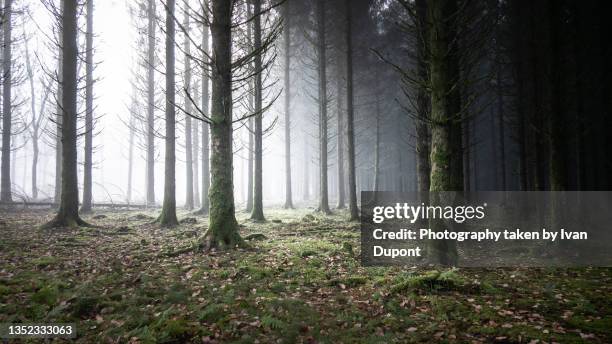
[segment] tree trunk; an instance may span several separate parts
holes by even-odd
[[[209,157],[210,153],[209,138],[209,126],[207,123],[203,123],[202,128],[202,157],[201,155],[202,175],[201,206],[197,214],[208,215],[210,203],[209,200],[210,176]],[[205,114],[209,114],[209,78],[208,73],[205,69],[202,74],[202,110]],[[203,25],[202,30],[203,30],[202,39],[202,48],[208,55],[209,49],[209,28],[205,25]],[[203,57],[204,61],[208,60],[205,54]]]
[[[303,169],[303,201],[308,201],[310,198],[310,177],[309,166],[310,164],[308,150],[308,142],[307,137],[305,132],[303,135],[303,154],[304,152],[303,161],[304,164]]]
[[[172,227],[178,225],[176,213],[175,178],[175,143],[176,139],[175,134],[175,53],[175,24],[174,20],[175,8],[175,0],[168,0],[166,4],[166,41],[165,45],[166,53],[166,88],[165,119],[166,123],[165,136],[165,163],[164,198],[161,212],[158,221],[162,227]]]
[[[380,170],[380,142],[381,138],[380,127],[380,100],[377,94],[376,102],[375,107],[376,105],[375,120],[375,131],[374,140],[375,138],[374,147],[374,166],[373,187],[373,191],[380,191],[380,179],[381,175]]]
[[[61,48],[63,52],[62,63],[62,158],[62,185],[59,209],[55,218],[44,226],[45,228],[60,227],[71,227],[88,224],[81,220],[78,213],[79,198],[77,175],[77,84],[78,77],[77,72],[78,47],[77,38],[78,27],[77,22],[78,0],[62,0],[64,8],[61,28],[62,44]]]
[[[193,153],[192,158],[193,170],[194,178],[193,176],[194,207],[199,209],[201,205],[200,203],[199,180],[199,165],[198,161],[199,153],[199,148],[200,144],[199,139],[199,125],[198,121],[193,121],[192,126],[193,134],[192,132],[193,144]],[[197,88],[197,83],[194,87],[194,99],[198,99]]]
[[[336,94],[337,98],[337,159],[338,199],[337,208],[341,209],[345,208],[345,200],[346,196],[345,189],[345,177],[344,162],[345,158],[344,153],[344,145],[345,137],[344,139],[345,130],[343,110],[342,81],[343,76],[342,73],[342,55],[340,51],[337,54],[337,63],[336,67],[337,75],[336,82],[337,90]]]
[[[319,189],[320,193],[318,210],[326,214],[331,214],[328,199],[328,149],[327,144],[328,140],[327,95],[326,60],[326,17],[325,0],[317,0],[316,5],[316,18],[317,44],[316,48],[318,61],[318,94],[319,116],[319,178]]]
[[[155,77],[155,50],[156,30],[155,32],[156,19],[155,0],[149,0],[147,9],[148,33],[147,64],[147,118],[146,141],[146,202],[147,206],[151,206],[155,205],[155,173],[154,169],[155,165],[155,132]]]
[[[254,136],[255,140],[254,188],[253,203],[253,207],[251,219],[257,221],[264,221],[265,219],[263,212],[263,193],[262,176],[263,172],[262,157],[263,152],[262,145],[263,138],[262,125],[262,103],[263,99],[262,88],[262,56],[259,52],[255,57],[254,61],[255,73],[255,111],[256,115],[254,116],[255,128]],[[254,50],[259,51],[261,47],[261,0],[253,0],[254,10]]]
[[[84,168],[83,193],[83,198],[81,212],[90,212],[92,207],[92,159],[93,147],[92,143],[93,139],[93,0],[87,0],[86,4],[87,8],[86,21],[86,80],[86,90],[85,129]],[[132,149],[132,143],[129,148]]]
[[[429,191],[430,187],[430,143],[428,123],[429,113],[429,99],[425,87],[419,87],[417,98],[417,120],[415,121],[416,133],[417,179],[418,191]],[[426,82],[428,78],[428,74],[426,62],[427,54],[427,5],[426,0],[416,0],[417,26],[417,42],[418,72],[419,78],[422,82]]]
[[[292,194],[291,156],[291,122],[290,109],[291,91],[290,89],[291,83],[290,77],[291,37],[290,14],[289,1],[283,7],[284,30],[283,31],[285,60],[284,67],[284,88],[285,102],[284,106],[285,114],[285,200],[284,209],[293,209]]]
[[[430,191],[435,192],[456,190],[457,186],[452,164],[453,156],[453,138],[450,131],[457,126],[452,123],[457,115],[456,101],[452,97],[454,85],[458,81],[453,73],[456,55],[456,46],[452,43],[455,39],[453,27],[457,8],[455,0],[433,0],[428,3],[428,22],[433,26],[428,30],[430,58],[431,116],[433,123],[431,130],[431,162]],[[456,265],[457,257],[456,247],[452,241],[438,240],[433,240],[430,247],[431,251],[430,255],[435,262],[445,265]],[[445,224],[435,220],[430,223],[432,230],[442,230]],[[434,203],[441,201],[438,195],[432,195]]]
[[[62,177],[62,159],[63,155],[62,150],[62,129],[63,107],[62,103],[63,99],[63,88],[62,84],[63,70],[63,57],[64,53],[61,47],[63,44],[63,36],[60,32],[59,39],[58,67],[57,76],[58,85],[57,83],[57,93],[56,97],[57,101],[56,108],[56,124],[55,147],[55,151],[56,155],[55,160],[55,169],[54,202],[59,205],[61,196],[62,184],[61,175]],[[63,16],[64,10],[65,2],[62,0],[60,2],[60,16]]]
[[[359,211],[357,206],[355,162],[354,126],[353,71],[352,31],[352,17],[350,0],[345,0],[346,24],[345,36],[346,44],[346,72],[347,84],[346,89],[347,95],[346,99],[347,105],[347,151],[348,155],[347,160],[348,164],[349,204],[350,220],[357,220],[359,217]]]
[[[2,128],[2,154],[0,172],[1,170],[0,195],[0,200],[4,202],[8,202],[12,201],[11,181],[11,161],[12,99],[11,91],[12,83],[12,25],[11,21],[12,15],[12,0],[6,0],[4,5],[3,14],[3,40],[4,44],[3,55],[3,75],[2,79],[3,83],[3,108],[2,117],[3,121]]]
[[[568,189],[568,171],[567,126],[564,110],[561,103],[562,91],[561,59],[560,24],[562,13],[561,5],[558,1],[552,0],[547,1],[547,12],[548,18],[547,26],[550,42],[550,49],[547,53],[550,71],[547,78],[550,95],[549,105],[550,113],[547,117],[550,130],[549,150],[550,156],[550,189],[554,191],[562,191]]]
[[[132,190],[133,168],[133,161],[134,141],[135,111],[137,109],[133,108],[130,112],[130,123],[129,127],[130,129],[129,136],[128,159],[128,171],[127,192],[126,203],[130,205],[132,198]]]
[[[233,187],[232,117],[232,84],[231,53],[231,18],[232,6],[231,2],[223,0],[212,0],[212,21],[211,30],[214,61],[215,68],[212,68],[212,95],[211,128],[212,150],[211,167],[212,183],[210,191],[210,207],[209,228],[203,239],[205,247],[209,249],[218,247],[223,248],[231,248],[244,243],[239,233],[239,227],[235,217],[235,209]]]
[[[191,118],[189,115],[185,115],[185,142],[186,164],[186,197],[185,208],[191,211],[194,207],[193,180],[193,158],[192,135],[192,129]],[[191,93],[191,74],[190,51],[189,24],[189,13],[185,8],[183,26],[185,31],[184,44],[183,50],[185,54],[184,59],[184,79],[185,83],[183,92],[185,92],[184,103],[185,111],[191,115],[192,105],[187,93]]]

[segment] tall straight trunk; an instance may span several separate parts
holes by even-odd
[[[247,193],[246,212],[252,212],[253,208],[254,168],[254,162],[255,156],[254,152],[255,148],[254,137],[254,120],[251,116],[248,120],[247,127],[249,136],[248,141],[248,165],[249,163],[247,174]],[[249,109],[253,110],[255,106],[254,84],[254,80],[250,79],[248,83],[248,95]],[[252,47],[252,22],[247,24],[247,43],[248,47]],[[251,18],[252,14],[251,1],[246,1],[245,3],[247,11],[247,18]]]
[[[63,57],[64,51],[60,48],[63,44],[63,37],[61,32],[58,39],[59,43],[58,63],[57,80],[57,93],[56,97],[57,101],[56,108],[56,118],[55,151],[56,154],[55,159],[55,174],[54,197],[54,203],[59,205],[61,196],[62,184],[61,178],[62,174],[62,155],[63,157],[62,148],[62,128],[63,108],[62,104],[63,94],[62,78],[63,74]],[[65,3],[63,0],[60,3],[60,18],[63,16]]]
[[[36,107],[35,79],[34,78],[33,68],[30,56],[29,44],[25,43],[25,48],[26,68],[30,89],[30,108],[32,115],[31,129],[32,149],[33,149],[31,173],[31,183],[32,197],[35,201],[38,197],[37,178],[37,171],[39,156],[39,141],[40,125],[43,115],[44,105],[46,102],[48,91],[44,90],[45,94],[41,101],[41,111],[37,112]],[[0,1],[0,7],[3,5]]]
[[[303,201],[308,201],[310,198],[310,177],[309,166],[310,164],[308,150],[308,141],[305,133],[303,136],[303,154],[304,152],[303,161],[304,164],[303,169],[303,193],[302,197]]]
[[[210,191],[210,207],[209,228],[204,237],[204,245],[209,249],[217,247],[224,248],[231,248],[244,243],[239,233],[239,227],[235,217],[235,211],[233,181],[232,116],[232,84],[231,47],[232,5],[230,1],[220,0],[212,0],[212,21],[211,30],[214,61],[215,68],[212,68],[212,91],[211,132],[212,148],[211,167],[212,183]]]
[[[550,72],[548,76],[548,86],[550,93],[550,98],[549,103],[550,113],[547,117],[550,130],[549,150],[550,156],[550,189],[556,191],[568,190],[568,173],[567,125],[564,111],[561,103],[562,91],[562,75],[560,37],[561,33],[560,24],[562,13],[561,5],[558,1],[550,0],[547,3],[547,26],[550,42],[550,51],[547,51]]]
[[[290,14],[289,1],[283,7],[283,15],[284,25],[283,38],[285,58],[284,65],[284,87],[285,103],[284,103],[285,119],[285,201],[284,208],[289,209],[293,208],[292,193],[291,157],[291,122],[290,109],[291,91],[290,87],[291,83],[290,76],[291,48],[291,37]]]
[[[185,115],[185,136],[186,170],[186,196],[185,209],[192,210],[194,206],[193,179],[193,158],[192,135],[192,125],[190,115]],[[190,51],[189,24],[189,13],[185,8],[183,26],[185,31],[184,44],[184,79],[185,83],[184,88],[185,95],[184,100],[185,111],[189,114],[191,114],[192,106],[191,102],[187,94],[187,92],[191,93],[191,70]]]
[[[158,220],[161,226],[170,227],[178,225],[176,213],[176,203],[175,164],[176,160],[175,153],[175,145],[176,141],[175,130],[175,71],[175,24],[174,20],[175,8],[175,0],[168,0],[166,4],[166,40],[165,44],[166,56],[166,85],[165,120],[166,124],[165,135],[165,165],[164,188],[164,196],[162,210]]]
[[[345,158],[344,153],[344,145],[345,137],[344,139],[345,130],[343,108],[342,81],[343,77],[342,72],[342,57],[340,51],[337,54],[337,64],[336,69],[337,73],[336,82],[337,89],[336,93],[337,97],[337,109],[336,113],[337,119],[337,159],[338,199],[337,208],[341,209],[345,208],[345,200],[346,196],[345,189],[345,175],[344,162]]]
[[[208,215],[210,204],[209,200],[210,178],[210,167],[209,163],[210,159],[209,132],[209,126],[207,123],[203,123],[202,128],[202,150],[201,163],[202,167],[201,194],[201,206],[198,213],[204,215]],[[209,114],[209,78],[207,70],[203,70],[201,77],[202,77],[202,102],[201,106],[202,110],[205,114]],[[202,26],[202,48],[207,55],[209,51],[209,28],[205,25]],[[208,62],[208,59],[204,53],[203,59]]]
[[[148,36],[147,59],[147,110],[146,149],[146,202],[147,206],[151,206],[155,204],[155,173],[154,169],[155,161],[155,135],[154,131],[155,109],[155,50],[156,30],[155,32],[156,19],[155,0],[149,0],[147,8],[147,28]]]
[[[327,214],[331,213],[329,206],[328,197],[328,143],[327,92],[326,63],[326,12],[324,0],[317,0],[316,5],[316,16],[317,44],[316,48],[318,61],[318,94],[319,116],[319,182],[319,205],[318,210]]]
[[[258,221],[264,221],[263,206],[263,189],[262,180],[263,170],[262,157],[263,153],[262,144],[263,139],[262,124],[262,103],[263,99],[262,88],[262,54],[258,53],[255,57],[254,61],[255,73],[255,111],[256,115],[254,116],[255,128],[254,134],[255,142],[254,186],[253,203],[253,207],[251,219]],[[261,47],[261,0],[252,0],[254,7],[254,50],[259,51]]]
[[[201,204],[200,203],[199,180],[199,164],[198,162],[200,141],[199,134],[199,125],[198,121],[193,121],[192,126],[193,134],[192,132],[193,144],[193,150],[192,159],[194,178],[193,176],[194,208],[200,208]],[[194,88],[194,99],[198,99],[197,84]]]
[[[38,132],[37,128],[32,135],[33,145],[32,167],[31,168],[32,197],[35,201],[38,197],[37,176],[39,155]]]
[[[417,96],[417,119],[415,123],[416,131],[416,155],[417,183],[418,191],[429,191],[430,187],[430,143],[428,123],[427,120],[429,116],[429,101],[427,91],[424,87],[420,87]],[[417,26],[417,38],[418,74],[421,81],[427,81],[428,75],[426,62],[427,52],[427,5],[426,0],[416,0]]]
[[[88,224],[80,219],[78,212],[79,199],[77,175],[77,84],[78,77],[77,72],[78,46],[77,39],[78,26],[77,22],[78,0],[62,0],[64,8],[61,27],[62,45],[63,56],[62,61],[62,127],[62,185],[59,209],[55,218],[43,227],[49,228],[56,227],[70,227]]]
[[[135,136],[134,129],[135,123],[134,112],[135,108],[134,107],[130,113],[130,129],[129,136],[128,159],[128,172],[127,189],[127,193],[126,202],[130,205],[132,198],[132,190],[133,168],[134,136]]]
[[[253,196],[254,162],[254,122],[253,118],[248,118],[247,128],[249,137],[248,138],[248,157],[247,180],[247,198],[245,210],[247,212],[251,212],[253,208]],[[253,97],[251,94],[249,97],[249,101],[252,106],[253,103]]]
[[[93,0],[87,0],[86,5],[87,10],[86,19],[86,87],[85,131],[84,165],[83,198],[81,212],[90,212],[92,207],[92,179],[93,127]]]
[[[350,220],[357,220],[359,217],[359,211],[357,205],[355,162],[354,126],[353,71],[352,31],[352,17],[350,0],[345,0],[346,24],[345,34],[346,46],[346,76],[347,82],[346,89],[347,115],[346,119],[347,123],[347,152],[349,195],[349,204]]]
[[[0,201],[8,202],[12,201],[11,180],[11,157],[12,113],[12,69],[12,0],[5,0],[3,11],[3,40],[4,44],[3,55],[3,75],[2,79],[3,83],[2,97],[3,99],[2,120],[2,154],[0,171],[1,175],[0,190]]]
[[[500,43],[501,35],[498,31],[495,44],[497,62],[495,67],[496,69],[496,84],[497,102],[498,122],[499,150],[500,154],[499,158],[500,164],[501,190],[506,191],[507,187],[506,176],[505,131],[504,98],[502,81],[503,83],[502,72],[501,50]]]
[[[454,161],[453,146],[456,132],[452,133],[456,127],[453,122],[458,114],[456,102],[453,98],[453,90],[456,90],[457,75],[453,75],[456,56],[456,46],[452,43],[455,39],[453,26],[457,8],[456,0],[433,0],[428,3],[428,21],[431,26],[428,33],[430,57],[431,117],[434,124],[431,129],[431,161],[430,192],[457,190],[457,176],[453,170],[456,166],[451,166]],[[454,265],[457,260],[457,250],[453,242],[442,240],[433,240],[430,247],[431,251],[430,255],[435,262],[447,265]],[[431,221],[432,230],[442,230],[444,224],[437,221]],[[432,195],[434,203],[441,202],[438,195]]]
[[[373,186],[373,191],[380,191],[380,181],[381,177],[380,166],[380,143],[381,139],[380,120],[380,100],[377,94],[376,104],[375,121],[375,132],[374,139],[375,137],[374,148],[374,163]]]

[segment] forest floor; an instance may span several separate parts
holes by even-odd
[[[205,253],[192,250],[193,244],[206,227],[206,218],[180,213],[183,223],[177,229],[165,230],[150,224],[155,214],[146,212],[97,212],[84,218],[100,228],[41,230],[37,227],[52,217],[49,211],[0,211],[0,322],[76,323],[79,343],[140,343],[171,342],[315,343],[468,342],[566,343],[579,342],[612,343],[612,269],[459,269],[435,271],[400,268],[364,268],[359,263],[359,223],[345,222],[346,212],[324,217],[309,210],[266,209],[266,223],[251,223],[245,213],[238,214],[243,237],[249,238],[250,248],[232,251]]]

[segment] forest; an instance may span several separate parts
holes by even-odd
[[[434,193],[441,192],[511,191],[516,192],[609,191],[612,187],[612,62],[606,1],[599,0],[0,0],[1,173],[0,183],[0,338],[5,338],[4,324],[75,324],[73,338],[52,338],[52,342],[107,343],[553,343],[612,342],[612,270],[608,267],[458,267],[457,248],[439,247],[429,267],[361,265],[362,196],[369,191]]]

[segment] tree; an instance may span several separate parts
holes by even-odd
[[[318,210],[326,214],[331,214],[328,199],[328,163],[327,159],[328,153],[328,130],[327,105],[328,107],[327,94],[326,61],[326,27],[325,23],[326,19],[325,0],[317,0],[315,5],[316,35],[316,46],[318,73],[318,96],[319,116],[318,120],[319,128],[319,165],[320,185],[319,205]]]
[[[263,141],[263,131],[262,124],[263,110],[262,106],[263,98],[263,90],[261,70],[262,70],[262,55],[261,51],[262,47],[261,38],[262,33],[261,22],[261,0],[252,0],[254,7],[254,42],[253,49],[257,52],[254,57],[254,67],[255,69],[254,82],[255,112],[254,121],[255,126],[253,135],[255,143],[254,178],[253,207],[251,215],[251,219],[257,221],[264,221],[265,219],[263,212],[263,187],[262,183],[263,175],[263,149],[262,145]]]
[[[454,151],[461,148],[461,143],[459,139],[459,147],[452,147],[457,144],[455,131],[457,118],[460,114],[460,107],[457,101],[458,85],[458,77],[456,73],[457,53],[456,21],[455,16],[458,10],[456,0],[433,0],[428,3],[428,15],[427,20],[431,26],[428,31],[428,40],[430,53],[429,60],[431,115],[431,154],[430,191],[434,192],[458,190],[463,184],[458,181],[456,164],[458,160]],[[452,265],[456,263],[457,257],[456,247],[452,242],[444,240],[433,240],[431,244],[432,253],[430,255],[440,263],[446,265]],[[434,230],[440,230],[444,227],[443,223],[433,220],[431,225]],[[436,194],[432,196],[432,202],[436,203],[441,201]]]
[[[189,210],[193,209],[194,205],[193,182],[193,162],[192,127],[191,120],[192,104],[188,97],[188,96],[191,91],[191,53],[189,31],[189,15],[187,7],[184,11],[183,31],[185,31],[184,46],[184,79],[185,83],[184,87],[186,91],[185,94],[185,111],[187,112],[185,120],[185,142],[186,164],[186,199],[185,208]]]
[[[166,41],[165,45],[166,51],[166,86],[165,119],[166,123],[165,136],[165,164],[164,187],[164,196],[161,214],[157,220],[162,227],[172,227],[178,225],[178,220],[176,215],[175,174],[176,163],[175,150],[176,137],[175,128],[175,60],[175,21],[174,17],[175,9],[175,0],[168,0],[166,4]]]
[[[44,113],[50,92],[51,86],[51,77],[45,82],[43,82],[43,91],[37,108],[35,86],[34,67],[32,63],[30,55],[29,42],[25,42],[25,47],[26,69],[30,88],[30,93],[31,119],[28,125],[29,134],[32,141],[32,147],[33,151],[32,157],[31,178],[32,196],[33,200],[38,198],[38,171],[39,149],[39,140],[44,130],[45,122],[45,117]]]
[[[155,116],[155,48],[156,32],[155,27],[156,23],[155,8],[155,0],[148,0],[147,5],[147,31],[148,35],[147,60],[147,87],[146,94],[147,98],[146,137],[146,205],[150,206],[155,204],[155,191],[154,186],[155,174],[154,170],[155,158],[155,124],[154,122]]]
[[[0,193],[0,201],[7,202],[12,202],[11,179],[11,154],[12,100],[11,88],[12,84],[12,67],[13,69],[12,56],[12,0],[5,0],[3,12],[3,38],[4,46],[2,60],[2,72],[3,70],[2,83],[3,88],[2,93],[3,102],[2,115],[2,154],[0,172],[1,172]]]
[[[201,206],[197,213],[203,215],[208,215],[210,204],[209,199],[210,177],[210,164],[209,125],[205,122],[202,127],[202,147],[201,166],[202,164]],[[209,114],[209,75],[206,69],[203,67],[201,76],[202,80],[201,107],[204,114]],[[208,59],[209,53],[209,27],[203,22],[202,29],[202,60],[205,64],[209,63]],[[207,11],[206,2],[204,2],[203,11]]]
[[[353,70],[352,17],[350,0],[345,0],[346,24],[345,32],[346,48],[346,96],[347,108],[346,112],[347,130],[347,152],[349,197],[349,206],[350,220],[357,220],[359,216],[359,211],[357,205],[356,186],[355,163],[355,148],[354,137],[355,137],[354,126]]]
[[[78,0],[62,0],[63,10],[61,29],[62,45],[62,120],[62,185],[59,209],[55,218],[44,226],[45,228],[83,226],[89,226],[79,216],[78,211],[79,199],[77,177],[77,130],[76,126],[77,118],[77,62],[78,56],[77,35],[78,27],[77,22]]]
[[[213,67],[211,71],[212,87],[211,136],[212,146],[211,169],[212,182],[209,196],[210,202],[209,228],[203,238],[205,247],[209,249],[218,247],[223,248],[231,248],[244,243],[239,233],[239,227],[235,217],[235,209],[233,191],[233,180],[232,169],[233,162],[232,153],[232,58],[231,54],[232,34],[232,5],[230,1],[220,0],[211,0],[212,8],[212,20],[211,27]]]
[[[63,71],[63,49],[60,48],[63,46],[63,36],[60,25],[58,43],[59,48],[58,59],[58,69],[56,77],[57,81],[56,103],[56,122],[55,145],[55,182],[54,203],[59,204],[61,196],[62,184],[61,175],[62,177],[62,158],[63,154],[62,149],[62,129],[63,107],[62,103],[63,99],[63,85],[62,81]],[[60,1],[59,18],[63,18],[65,2],[64,1]]]
[[[86,57],[85,61],[86,65],[86,88],[85,131],[84,166],[83,197],[81,212],[90,212],[92,207],[92,160],[93,148],[92,144],[93,138],[93,63],[93,0],[86,0],[87,11],[86,16]]]
[[[416,131],[417,181],[418,190],[422,192],[429,191],[430,186],[429,135],[428,121],[429,115],[429,101],[426,86],[428,75],[426,62],[427,56],[427,4],[425,0],[416,0],[415,4],[416,8],[416,37],[417,53],[418,79],[422,83],[418,85],[417,104],[415,124]]]
[[[291,96],[290,61],[291,63],[291,38],[290,11],[289,2],[286,2],[283,7],[283,13],[284,27],[283,31],[284,57],[284,89],[285,101],[284,105],[285,119],[285,192],[285,199],[284,208],[289,209],[293,208],[292,193],[291,159],[291,116],[290,112]]]

